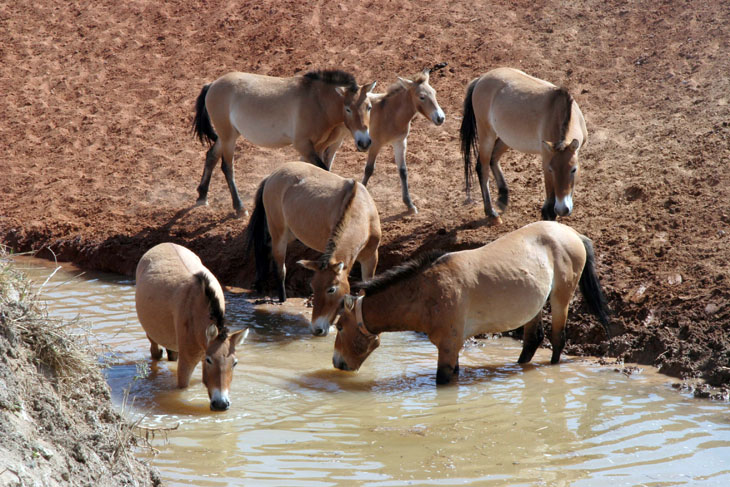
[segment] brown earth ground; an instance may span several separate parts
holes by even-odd
[[[405,215],[392,150],[385,150],[368,187],[379,207],[383,230],[380,271],[431,248],[460,249],[476,247],[539,218],[543,195],[539,158],[509,151],[501,161],[511,190],[511,202],[500,227],[484,226],[482,205],[464,205],[464,173],[457,140],[466,83],[496,66],[512,66],[570,89],[586,116],[590,138],[582,153],[582,176],[577,185],[574,216],[561,220],[594,239],[599,272],[614,312],[614,337],[609,342],[577,299],[569,326],[569,353],[604,355],[655,366],[675,377],[700,377],[715,385],[730,385],[730,292],[728,288],[730,88],[730,9],[721,1],[627,1],[617,0],[460,2],[456,1],[192,1],[4,2],[0,7],[0,141],[2,153],[0,187],[0,240],[18,251],[49,249],[60,257],[88,268],[131,274],[140,255],[154,244],[171,239],[192,248],[226,285],[250,287],[254,273],[250,256],[243,255],[245,220],[233,218],[230,198],[220,171],[213,175],[209,207],[193,207],[206,149],[190,136],[193,103],[202,85],[233,69],[285,77],[315,69],[338,68],[353,72],[361,83],[377,80],[379,92],[397,79],[442,61],[449,66],[431,78],[448,121],[438,128],[420,116],[413,124],[408,157],[412,193],[420,214]],[[283,161],[298,158],[293,149],[262,150],[240,140],[237,151],[237,183],[248,208],[258,182]],[[335,173],[360,179],[366,159],[348,138],[335,159]],[[302,296],[309,274],[295,265],[296,258],[316,255],[299,245],[288,254],[289,290]]]

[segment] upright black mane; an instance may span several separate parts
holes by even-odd
[[[555,143],[555,147],[557,150],[561,150],[565,149],[565,138],[571,119],[573,98],[565,88],[560,87],[554,91],[553,100],[553,106],[555,111],[559,113],[562,111],[564,118],[559,132],[559,136]]]
[[[223,307],[218,296],[212,286],[211,281],[208,275],[202,271],[200,271],[194,275],[200,284],[202,285],[206,296],[209,302],[209,306],[211,318],[213,318],[219,331],[219,335],[225,332]]]
[[[304,75],[304,79],[311,80],[322,81],[322,82],[333,85],[347,87],[350,92],[358,92],[358,86],[355,77],[351,74],[341,70],[318,70],[309,72]]]
[[[355,196],[357,189],[357,185],[356,180],[352,179],[347,182],[350,187],[348,194],[345,196],[346,200],[339,219],[337,223],[334,227],[326,246],[325,251],[319,258],[319,265],[322,270],[326,268],[333,254],[336,249],[343,231],[349,221],[349,211]]]
[[[362,282],[357,285],[360,289],[364,290],[366,296],[371,296],[382,292],[396,284],[406,280],[420,273],[430,266],[437,260],[448,252],[443,250],[433,250],[425,253],[379,275],[368,281]]]

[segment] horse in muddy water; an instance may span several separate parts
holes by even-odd
[[[162,356],[161,346],[167,349],[168,360],[177,360],[177,387],[186,388],[197,364],[203,359],[203,383],[207,387],[211,410],[227,410],[230,405],[228,393],[237,359],[235,355],[236,347],[242,344],[248,334],[248,329],[232,332],[224,325],[225,303],[222,288],[215,277],[192,251],[172,243],[162,243],[148,250],[139,261],[136,270],[136,286],[135,301],[138,318],[149,339],[152,359],[159,360]]]
[[[444,67],[447,63],[440,63],[431,68],[427,68],[412,79],[399,78],[384,94],[368,94],[372,104],[370,120],[370,132],[372,143],[369,150],[362,184],[366,186],[374,170],[377,157],[384,145],[392,144],[401,182],[402,199],[411,214],[418,212],[410,197],[408,184],[408,174],[406,163],[407,138],[409,134],[411,122],[419,113],[436,125],[441,126],[446,118],[437,101],[435,91],[429,84],[430,73]]]
[[[541,211],[543,220],[555,220],[557,215],[566,216],[572,213],[574,183],[579,171],[578,150],[587,142],[587,129],[581,110],[570,94],[564,89],[515,69],[503,67],[491,71],[474,80],[469,84],[464,103],[463,119],[460,130],[461,149],[463,154],[467,197],[470,201],[471,171],[471,153],[475,154],[477,159],[476,168],[482,194],[485,213],[491,224],[501,223],[501,219],[492,206],[489,189],[489,167],[493,174],[499,191],[498,206],[502,211],[507,208],[509,192],[499,162],[500,158],[509,147],[522,152],[541,154],[546,197]]]
[[[594,266],[594,254],[591,241],[571,228],[556,222],[541,222],[531,223],[480,248],[450,253],[437,252],[427,254],[360,285],[365,294],[358,297],[349,295],[344,298],[336,326],[338,331],[333,354],[333,365],[340,370],[357,370],[372,351],[379,347],[379,333],[390,331],[417,331],[425,333],[438,349],[437,385],[448,383],[459,370],[459,353],[465,340],[477,334],[506,332],[524,325],[523,348],[518,363],[529,362],[543,339],[541,316],[546,300],[550,300],[552,316],[552,331],[550,339],[553,349],[551,363],[558,362],[566,341],[565,328],[569,304],[575,290],[579,286],[589,309],[597,315],[608,336],[608,313],[604,296]]]
[[[363,280],[374,276],[378,260],[378,249],[381,237],[380,221],[376,205],[365,187],[352,179],[346,179],[309,164],[301,162],[290,162],[277,169],[260,184],[255,197],[256,202],[246,233],[246,256],[253,247],[257,267],[256,290],[261,292],[270,268],[270,255],[273,254],[277,272],[280,302],[286,301],[285,281],[286,273],[285,260],[287,244],[297,239],[310,248],[323,253],[316,261],[302,260],[297,263],[315,272],[311,284],[314,296],[311,329],[313,335],[322,336],[327,334],[342,300],[350,291],[349,274],[355,262],[360,262]]]
[[[238,72],[231,72],[204,86],[197,99],[193,130],[202,143],[212,144],[206,155],[205,165],[198,191],[197,205],[206,205],[211,174],[218,160],[222,158],[221,167],[226,179],[237,215],[244,214],[243,206],[235,183],[233,161],[236,140],[241,135],[254,145],[275,148],[293,145],[304,160],[328,171],[348,129],[352,135],[358,150],[365,151],[370,147],[369,122],[371,103],[367,96],[376,83],[358,86],[352,74],[337,70],[311,71],[301,76],[283,78]]]

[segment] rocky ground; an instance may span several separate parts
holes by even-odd
[[[0,241],[20,251],[37,250],[91,268],[130,274],[144,250],[167,239],[193,248],[225,284],[248,287],[254,278],[251,257],[242,253],[246,220],[235,219],[222,174],[214,173],[209,207],[193,207],[205,151],[190,134],[193,103],[202,85],[233,69],[285,77],[315,69],[338,68],[353,72],[361,83],[377,80],[379,92],[397,79],[442,61],[449,65],[430,79],[448,119],[440,128],[419,116],[409,138],[408,168],[418,216],[405,215],[392,150],[385,150],[368,186],[379,208],[384,233],[379,270],[385,270],[408,257],[433,248],[462,249],[479,246],[539,218],[543,184],[538,158],[509,151],[501,163],[513,194],[501,226],[484,226],[481,205],[464,205],[464,179],[458,137],[464,91],[469,80],[497,66],[511,66],[568,88],[582,108],[589,130],[572,216],[561,220],[594,239],[599,271],[613,310],[615,336],[609,342],[578,299],[569,321],[569,353],[604,355],[655,366],[677,377],[700,377],[715,385],[730,385],[730,310],[728,280],[730,89],[730,11],[722,1],[579,0],[574,2],[494,0],[475,6],[474,2],[385,0],[324,2],[276,1],[173,1],[3,3],[0,7],[0,147],[4,156],[0,161]],[[298,158],[293,149],[263,150],[240,140],[237,148],[236,177],[245,204],[250,208],[257,183],[282,161]],[[360,179],[366,159],[348,139],[334,162],[335,173]],[[290,293],[306,294],[308,273],[295,265],[295,259],[315,254],[295,245],[288,258]]]

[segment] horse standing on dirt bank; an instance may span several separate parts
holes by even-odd
[[[343,297],[350,292],[349,274],[356,260],[360,264],[363,279],[373,278],[378,260],[378,248],[381,237],[380,221],[375,203],[365,187],[353,180],[344,178],[303,162],[290,162],[277,169],[261,183],[256,194],[255,205],[247,230],[247,252],[253,246],[257,270],[256,289],[261,292],[270,267],[270,253],[272,253],[277,268],[280,302],[286,301],[285,280],[286,275],[285,260],[287,245],[296,239],[311,248],[324,254],[316,261],[301,260],[297,263],[315,272],[311,284],[314,296],[311,329],[313,335],[322,336],[327,335]],[[270,234],[271,246],[266,241]]]
[[[591,311],[597,315],[608,335],[608,315],[604,296],[594,268],[594,255],[591,241],[571,228],[556,222],[535,222],[510,233],[478,249],[449,253],[431,253],[362,284],[363,297],[346,296],[336,326],[338,330],[333,357],[333,365],[340,370],[357,370],[370,353],[379,346],[379,334],[388,331],[417,331],[425,333],[438,349],[437,385],[448,383],[459,369],[459,353],[465,340],[477,334],[506,332],[524,325],[523,349],[518,362],[529,363],[543,338],[541,320],[542,308],[549,297],[552,311],[552,331],[550,339],[553,349],[551,363],[558,362],[566,341],[565,330],[569,303],[578,284]]]
[[[492,206],[489,190],[489,164],[499,191],[498,207],[502,210],[506,209],[508,202],[508,189],[498,160],[509,147],[522,152],[541,154],[546,196],[541,212],[543,220],[555,220],[557,215],[566,216],[572,213],[574,184],[579,170],[578,151],[587,141],[587,131],[585,121],[578,105],[566,90],[512,68],[497,68],[472,81],[469,85],[464,103],[464,115],[460,131],[462,152],[464,160],[467,198],[470,199],[471,172],[471,151],[477,155],[476,169],[482,193],[485,213],[491,223],[501,223],[501,219]]]
[[[234,179],[233,158],[237,137],[241,135],[254,145],[275,148],[293,145],[305,161],[328,171],[348,129],[353,136],[358,150],[365,151],[372,144],[368,129],[371,104],[366,95],[375,87],[375,82],[359,87],[351,74],[337,70],[312,71],[302,76],[282,78],[239,72],[231,72],[204,86],[197,99],[193,128],[194,134],[203,142],[213,143],[206,155],[205,166],[198,190],[199,196],[196,204],[205,206],[212,171],[218,160],[222,158],[221,166],[231,193],[234,208],[239,216],[245,212]]]
[[[412,80],[401,78],[383,94],[370,94],[369,97],[372,102],[372,108],[370,122],[370,134],[372,139],[362,184],[366,185],[374,170],[377,157],[381,148],[390,143],[393,147],[395,161],[399,170],[402,189],[402,198],[410,213],[417,213],[417,208],[412,202],[409,192],[406,160],[407,138],[409,134],[411,121],[420,113],[439,127],[444,123],[445,116],[436,99],[436,92],[429,84],[430,72],[443,68],[447,63],[440,63],[431,68],[426,68]]]
[[[149,339],[152,359],[158,360],[163,356],[160,347],[166,348],[169,361],[178,360],[177,375],[177,387],[186,388],[196,365],[203,359],[203,382],[208,389],[211,410],[226,410],[231,405],[228,394],[236,361],[235,348],[243,342],[248,334],[248,329],[230,332],[224,324],[225,301],[222,289],[215,277],[190,250],[172,243],[162,243],[147,251],[137,264],[135,301],[138,318]]]

